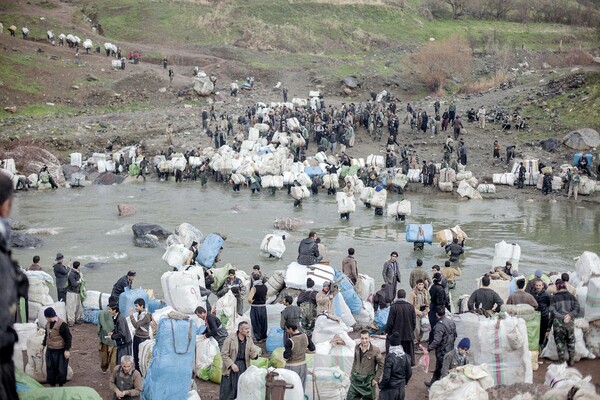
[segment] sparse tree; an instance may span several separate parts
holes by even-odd
[[[515,5],[514,0],[486,0],[486,4],[488,11],[492,18],[497,20],[501,20],[506,19],[508,13],[514,9]]]
[[[458,18],[463,15],[464,9],[465,4],[466,0],[445,0],[445,2],[451,6],[452,10],[452,14],[454,19]]]
[[[467,40],[458,36],[454,36],[444,40],[429,42],[414,53],[410,59],[411,63],[409,68],[416,80],[420,82],[433,92],[441,91],[447,79],[454,77],[459,78],[464,81],[469,78],[472,70],[472,64],[473,60],[472,51]]]

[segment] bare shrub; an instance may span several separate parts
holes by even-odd
[[[453,36],[448,39],[444,40],[429,42],[414,53],[410,58],[411,63],[408,68],[414,78],[433,92],[441,90],[447,79],[455,77],[465,80],[470,76],[472,69],[473,58],[471,49],[466,39],[458,36]]]
[[[546,53],[542,54],[534,61],[534,65],[539,68],[545,63],[549,64],[553,67],[566,67],[580,65],[586,65],[593,64],[593,57],[588,51],[576,49],[564,52]]]
[[[470,94],[480,93],[485,92],[493,88],[498,88],[502,83],[507,81],[513,77],[513,75],[507,72],[508,71],[499,70],[495,72],[495,73],[470,82],[465,83],[459,92]]]

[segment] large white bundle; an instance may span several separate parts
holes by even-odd
[[[526,172],[525,175],[525,177],[524,184],[530,186],[536,186],[536,185],[541,174],[540,175],[537,171],[533,173]]]
[[[505,303],[510,295],[509,290],[510,292],[510,280],[498,279],[491,279],[490,282],[489,288],[495,291]],[[481,277],[477,279],[478,284],[478,288],[482,288]]]
[[[49,286],[53,286],[55,280],[50,275],[42,271],[25,271],[29,281],[28,298],[29,302],[34,302],[43,305],[49,305],[53,303],[53,299],[50,295],[50,290]]]
[[[355,325],[356,321],[342,294],[338,292],[334,298],[334,314],[342,319],[342,320],[346,325],[351,327]]]
[[[496,190],[495,185],[491,184],[479,184],[477,187],[478,192],[482,193],[486,193],[495,194],[496,192]]]
[[[520,260],[521,250],[519,245],[514,243],[507,243],[503,240],[495,245],[495,249],[494,256],[492,263],[492,267],[502,267],[506,265],[506,261],[511,261],[514,270],[518,270],[519,260]]]
[[[263,368],[259,368],[255,366],[250,366],[245,372],[240,375],[238,383],[237,398],[247,400],[265,400],[265,385],[267,370]],[[290,370],[277,368],[273,370],[278,376],[274,379],[283,380],[293,388],[286,389],[284,398],[287,400],[304,400],[304,389],[302,383],[298,374]]]
[[[248,140],[254,142],[258,141],[259,137],[260,137],[260,133],[258,129],[254,127],[250,127],[249,130],[248,136]]]
[[[578,325],[585,322],[585,320],[576,319],[574,328],[575,338],[575,354],[574,361],[577,362],[584,358],[595,359],[596,357],[586,346],[583,330]],[[558,354],[554,337],[553,327],[548,336],[548,342],[542,351],[540,357],[546,358],[554,361],[558,361]],[[566,356],[568,354],[565,349]]]
[[[371,296],[375,294],[375,284],[373,278],[365,274],[359,274],[358,280],[356,286],[356,290],[359,296],[363,301],[363,302],[370,301]]]
[[[453,183],[451,182],[440,182],[442,181],[438,182],[438,186],[441,192],[452,192],[453,190]]]
[[[388,205],[387,210],[387,215],[390,217],[394,217],[397,215],[410,215],[411,213],[411,202],[408,200],[401,200],[403,201],[393,203]]]
[[[394,176],[392,181],[393,185],[399,187],[403,189],[405,187],[409,180],[408,176],[403,174],[399,172],[397,172]]]
[[[162,173],[172,173],[174,170],[172,160],[161,160],[158,164],[157,166],[158,170]],[[222,159],[217,160],[223,165],[222,164]],[[215,170],[218,171],[218,169]]]
[[[365,301],[361,310],[359,314],[355,316],[356,322],[361,325],[370,327],[374,320],[374,310],[373,305],[369,302]]]
[[[298,289],[307,289],[306,285],[306,281],[309,277],[315,282],[314,289],[317,290],[322,289],[324,281],[333,281],[334,276],[334,272],[333,268],[327,265],[316,264],[309,266],[302,265],[292,261],[286,268],[285,275],[285,283],[287,287]]]
[[[327,174],[323,176],[323,186],[328,189],[333,188],[333,189],[337,189],[340,187],[339,182],[339,178],[337,174]]]
[[[461,180],[457,189],[457,193],[462,197],[467,197],[471,199],[482,199],[481,194],[477,191],[473,189],[473,187],[463,180],[462,182]]]
[[[356,208],[355,202],[353,196],[349,196],[344,192],[336,192],[336,200],[338,204],[338,213],[348,213],[355,212]]]
[[[588,251],[584,251],[577,261],[575,265],[576,271],[581,283],[585,284],[589,281],[592,276],[596,275],[600,275],[600,257],[595,253]]]
[[[371,187],[365,187],[361,192],[359,198],[363,203],[371,203],[373,196],[375,192],[375,189]]]
[[[553,176],[552,181],[552,190],[554,191],[558,191],[562,189],[564,184],[562,178],[557,176]]]
[[[151,361],[152,357],[152,351],[155,344],[155,339],[146,340],[139,345],[139,358],[140,372],[144,378],[145,376]]]
[[[382,189],[379,191],[375,191],[372,198],[370,202],[372,206],[381,208],[385,207],[385,205],[387,198],[387,191],[386,189]]]
[[[493,174],[493,183],[496,184],[514,186],[515,178],[514,174],[510,173],[505,173],[501,174]]]
[[[91,39],[86,39],[83,43],[83,47],[86,49],[91,49],[93,47],[93,43]]]
[[[508,385],[521,382],[533,383],[531,353],[528,348],[527,331],[526,323],[523,319],[509,316],[503,319],[488,318],[474,314],[467,313],[453,316],[457,331],[457,342],[465,337],[469,337],[471,341],[471,347],[469,352],[473,364],[487,364],[489,372],[493,379],[495,385]]]
[[[267,234],[263,239],[260,246],[260,251],[269,254],[277,258],[281,258],[284,253],[286,249],[282,236],[273,234]]]
[[[110,295],[109,293],[104,293],[97,291],[92,290],[88,290],[86,293],[86,297],[83,303],[83,307],[88,309],[99,310],[106,309],[108,306]]]
[[[43,355],[39,352],[44,336],[44,330],[40,330],[35,334],[30,336],[27,342],[27,351],[28,361],[25,369],[25,373],[40,383],[46,383],[47,377],[47,372],[45,358],[47,347],[44,347]],[[66,380],[69,381],[73,378],[73,371],[70,365],[67,368],[67,373]]]
[[[354,355],[355,345],[353,340],[349,337],[347,333],[344,332],[337,335],[345,342],[345,345],[337,345],[333,346],[329,341],[314,344],[316,348],[313,363],[314,368],[325,368],[338,367],[347,374],[351,373],[352,366],[354,359]]]
[[[296,180],[302,185],[306,186],[310,186],[312,184],[312,180],[305,172],[301,172],[296,175]]]
[[[310,197],[310,192],[306,186],[302,185],[303,186],[295,186],[291,188],[291,195],[294,199],[299,200]]]
[[[345,334],[351,330],[343,321],[337,321],[329,318],[324,315],[319,315],[315,321],[315,326],[313,332],[312,340],[315,344],[318,343],[326,343],[332,340],[335,335],[341,335]]]
[[[296,131],[300,129],[300,124],[297,118],[293,117],[294,118],[288,118],[286,122],[287,124],[288,129],[291,131]]]
[[[589,178],[590,177],[584,176],[580,176],[580,181],[578,185],[578,193],[584,195],[589,195],[595,192],[596,188],[596,181]]]
[[[106,161],[104,160],[98,160],[97,163],[98,172],[101,174],[107,171],[106,165]]]
[[[456,174],[456,181],[460,181],[470,179],[473,175],[471,171],[463,171],[465,172],[460,172]]]
[[[234,295],[231,291],[227,291],[225,295],[218,299],[215,305],[217,319],[218,318],[222,320],[222,317],[226,317],[227,323],[224,325],[230,335],[231,334],[237,331],[237,325],[236,321],[237,311],[236,309],[237,305],[237,301]]]
[[[327,160],[327,156],[325,152],[317,152],[314,157],[319,163],[325,163]]]
[[[260,132],[268,132],[270,126],[264,123],[258,123],[253,127],[256,129]]]
[[[440,176],[439,181],[442,182],[455,182],[457,179],[455,170],[451,168],[445,168],[440,170]]]
[[[70,156],[70,165],[73,166],[81,167],[82,165],[82,154],[80,153],[71,153]]]
[[[306,376],[305,393],[308,400],[318,400],[322,399],[333,400],[345,400],[350,384],[350,380],[347,374],[337,367],[333,367],[331,368],[315,368]]]
[[[235,173],[231,175],[231,181],[235,184],[240,184],[244,183],[246,179],[245,178],[241,173]]]
[[[579,315],[577,316],[581,317],[585,317],[585,309],[587,305],[587,299],[588,287],[586,286],[579,286],[576,290],[576,296],[580,306]],[[552,280],[555,281],[555,279]]]
[[[161,285],[166,303],[178,311],[188,314],[193,314],[197,306],[205,306],[205,302],[202,297],[199,289],[200,283],[198,279],[197,273],[188,271],[170,271],[164,273],[161,278]]]
[[[195,371],[197,371],[197,375],[200,375],[199,371],[212,365],[214,357],[220,352],[219,346],[217,341],[213,337],[207,338],[202,335],[198,335],[196,338],[195,367]]]
[[[282,290],[285,285],[285,272],[282,270],[276,270],[268,279],[265,285],[267,286],[267,296],[269,297],[273,296],[277,294]]]
[[[296,179],[296,175],[293,173],[289,171],[284,171],[283,174],[283,184],[285,185],[289,185],[293,184],[294,180]]]
[[[257,141],[251,140],[244,140],[241,145],[241,150],[243,150],[252,151],[256,142]]]
[[[469,184],[472,188],[477,188],[478,184],[478,179],[475,177],[473,176],[465,180],[465,182]]]
[[[186,265],[187,260],[193,255],[192,251],[187,248],[184,244],[175,244],[168,247],[162,257],[162,260],[166,262],[170,267],[176,268],[180,266]]]
[[[372,154],[367,157],[366,164],[369,166],[376,166],[380,168],[384,168],[385,166],[384,157],[381,155],[376,155]]]
[[[467,377],[462,370],[447,376],[434,383],[429,390],[429,400],[488,400],[489,396],[486,390],[489,386],[487,385],[493,385],[491,378],[487,372],[487,366],[483,364],[476,367],[487,373],[485,377],[479,380],[473,380]]]
[[[539,173],[539,160],[535,159],[536,160],[522,160],[524,168],[525,166],[526,173]],[[512,168],[511,173],[516,174],[517,174],[518,169],[520,166],[520,161],[515,161],[513,164]]]
[[[188,223],[182,223],[176,228],[175,232],[179,237],[181,243],[187,247],[190,247],[195,240],[199,244],[204,237],[201,231],[192,225]]]
[[[115,172],[116,170],[116,164],[115,162],[111,160],[107,160],[105,163],[105,167],[107,172]]]
[[[63,321],[67,321],[66,311],[66,307],[64,302],[60,301],[61,302],[56,302],[48,306],[41,307],[38,313],[38,319],[37,323],[40,328],[45,329],[47,321],[44,315],[45,309],[52,307],[55,311],[58,317],[60,317]]]
[[[111,67],[114,69],[121,69],[121,61],[119,60],[111,60]]]
[[[585,305],[585,318],[589,321],[594,321],[600,319],[600,277],[592,277],[588,282],[586,298]],[[580,307],[583,307],[583,304],[580,304]]]
[[[414,182],[412,183],[420,182],[421,180],[421,170],[419,169],[409,169],[407,175],[409,179],[409,182]]]
[[[308,100],[304,98],[293,98],[292,100],[292,104],[296,107],[306,107],[308,104]]]

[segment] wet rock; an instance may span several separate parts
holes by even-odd
[[[148,234],[141,237],[134,237],[133,240],[135,247],[150,248],[154,248],[158,247],[159,243],[157,237],[153,235]]]
[[[346,86],[351,89],[354,89],[360,86],[360,84],[355,77],[347,77],[342,79],[342,83]]]
[[[123,203],[118,203],[117,206],[119,214],[119,216],[123,217],[126,216],[134,215],[137,211],[132,205]]]
[[[25,234],[18,232],[12,232],[11,237],[11,247],[16,248],[37,248],[42,246],[43,242],[41,239]]]
[[[125,177],[117,175],[111,172],[105,172],[100,174],[99,174],[97,178],[94,180],[93,184],[98,185],[109,185],[118,184],[122,183],[125,179]]]
[[[79,167],[70,165],[62,165],[62,171],[65,178],[65,180],[70,181],[72,174],[77,173],[75,172],[79,172],[82,170]]]
[[[149,234],[156,236],[159,239],[166,239],[171,233],[171,232],[156,224],[141,223],[137,223],[132,226],[133,233],[135,238],[141,238]]]
[[[85,268],[94,269],[98,269],[107,266],[111,264],[100,262],[91,262],[84,265]]]

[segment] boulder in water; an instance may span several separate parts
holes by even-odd
[[[139,237],[134,237],[133,240],[135,247],[150,248],[154,248],[158,247],[159,243],[158,242],[158,238],[154,235],[150,234],[146,234],[146,235]]]
[[[91,262],[84,265],[85,268],[94,269],[98,269],[102,267],[105,267],[111,264],[100,262]]]
[[[72,174],[82,171],[79,167],[71,165],[62,165],[62,171],[66,181],[70,181]]]
[[[137,211],[132,205],[124,203],[118,203],[117,206],[119,214],[119,216],[123,217],[126,216],[134,215]]]
[[[117,175],[111,172],[106,172],[99,174],[95,180],[94,180],[93,184],[98,185],[106,185],[121,184],[125,179],[125,177]]]
[[[157,224],[137,223],[132,226],[133,233],[135,238],[143,238],[145,235],[150,234],[155,236],[159,239],[166,239],[171,233]]]
[[[41,239],[25,234],[13,231],[11,234],[11,247],[16,248],[37,248],[42,246],[43,242]]]

